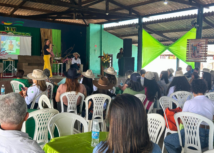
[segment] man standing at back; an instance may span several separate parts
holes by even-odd
[[[190,65],[188,65],[186,69],[188,71],[183,75],[186,76],[188,79],[191,78],[193,71],[192,70],[192,66]]]
[[[29,114],[27,111],[27,106],[25,102],[24,98],[21,97],[19,93],[12,93],[2,96],[0,96],[0,124],[1,122],[0,131],[0,153],[44,153],[44,152],[37,143],[36,141],[29,139],[29,137],[27,133],[25,133],[21,132],[22,125],[24,121],[28,119]]]

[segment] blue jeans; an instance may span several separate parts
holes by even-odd
[[[166,149],[168,153],[181,153],[182,149],[179,142],[179,137],[177,133],[173,134],[171,134],[167,136],[164,140],[164,142]],[[209,133],[209,129],[205,129],[201,128],[200,127],[199,132],[201,147],[202,149],[208,147]],[[185,135],[184,130],[182,130],[180,131],[182,140],[182,145],[184,148],[185,139]],[[192,148],[193,150],[195,149],[193,148]]]

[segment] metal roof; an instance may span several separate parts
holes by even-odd
[[[0,15],[3,16],[16,17],[30,19],[40,20],[44,20],[56,22],[63,22],[79,24],[100,23],[106,23],[124,20],[133,19],[141,17],[145,17],[153,15],[162,14],[181,11],[185,10],[196,9],[201,5],[205,7],[209,6],[214,5],[214,0],[195,0],[191,2],[191,4],[189,0],[168,0],[168,4],[164,5],[163,0],[0,0]]]

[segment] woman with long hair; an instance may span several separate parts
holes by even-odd
[[[191,87],[187,79],[183,74],[182,71],[176,71],[176,73],[173,79],[168,88],[168,92],[167,90],[168,95],[167,95],[168,97],[173,93],[177,91],[186,91],[190,92],[191,88]]]
[[[206,68],[204,68],[202,72],[203,72],[202,78],[204,79],[207,84],[207,90],[210,91],[211,89],[212,83],[211,79],[212,81],[212,77],[210,73],[210,70]]]
[[[52,72],[51,65],[50,61],[51,55],[50,55],[52,51],[52,43],[51,45],[50,40],[46,39],[45,41],[44,52],[44,58],[43,56],[44,62],[44,68],[42,69],[49,69],[50,73],[50,77],[52,77]]]
[[[134,95],[139,94],[143,94],[145,93],[144,88],[141,84],[141,77],[139,73],[132,73],[130,79],[130,81],[127,88],[124,90],[123,94],[127,93],[128,94]]]
[[[77,93],[81,92],[80,93],[84,94],[85,98],[87,96],[87,92],[85,87],[84,85],[79,83],[78,80],[78,76],[79,78],[80,74],[78,74],[76,69],[74,68],[70,68],[65,74],[66,78],[66,82],[63,84],[61,84],[57,90],[56,96],[55,98],[56,102],[60,102],[60,97],[63,93],[68,92],[75,91]],[[65,113],[67,111],[67,107],[68,103],[67,99],[64,95],[63,100],[64,105],[64,109]],[[79,97],[77,101],[77,105],[80,105],[81,99],[81,97]],[[61,109],[60,103],[58,106],[58,110],[62,110]]]
[[[148,111],[150,107],[155,100],[155,98],[159,99],[161,95],[159,87],[155,79],[154,73],[152,72],[147,72],[145,75],[144,83],[144,87],[146,98],[144,101],[144,107],[146,104],[148,100],[149,102],[146,109]],[[157,94],[157,98],[156,96]]]
[[[160,75],[160,81],[157,83],[160,85],[161,95],[164,96],[167,94],[167,92],[166,94],[169,83],[168,75],[168,71],[162,71]]]
[[[141,101],[136,97],[132,95],[127,94],[123,94],[123,95],[118,96],[112,101],[110,105],[108,114],[107,119],[109,123],[109,131],[107,139],[105,142],[101,142],[94,148],[93,153],[129,153],[145,153],[143,152],[152,153],[161,153],[161,150],[159,146],[151,141],[149,136],[148,129],[147,115],[143,105]]]
[[[16,76],[17,78],[12,80],[17,81],[18,81],[24,84],[26,88],[27,87],[31,87],[30,86],[28,79],[24,79],[23,77],[24,75],[24,71],[22,70],[18,70],[16,74]],[[22,90],[21,87],[22,87],[20,84],[19,88],[20,92]]]
[[[24,97],[28,108],[32,107],[31,106],[31,101],[32,103],[34,99],[35,101],[34,109],[37,109],[38,105],[39,98],[41,97],[41,93],[46,91],[47,89],[46,82],[44,81],[48,78],[43,74],[43,71],[38,69],[36,69],[32,71],[34,72],[27,75],[27,77],[33,81],[33,85],[32,86],[28,88],[26,87],[22,89],[23,97]]]

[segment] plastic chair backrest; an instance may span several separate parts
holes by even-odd
[[[159,101],[165,116],[167,124],[167,127],[169,127],[167,118],[165,113],[165,109],[168,108],[172,109],[174,107],[172,107],[174,102],[175,106],[176,104],[176,108],[181,106],[179,104],[175,99],[165,96],[164,96],[160,98]]]
[[[146,95],[144,94],[136,94],[135,96],[139,98],[141,100],[142,104],[146,98]]]
[[[208,125],[210,129],[209,132],[209,138],[208,142],[209,142],[208,146],[209,150],[213,149],[213,133],[214,125],[212,121],[205,117],[194,113],[186,112],[179,112],[181,113],[176,113],[174,116],[174,120],[175,118],[177,128],[179,129],[179,126],[178,119],[181,119],[182,122],[184,127],[185,136],[184,153],[194,152],[195,153],[200,153],[202,152],[201,147],[199,132],[200,126],[202,122],[206,122]],[[182,142],[180,130],[178,130],[178,131],[180,146],[182,146]],[[192,147],[196,149],[197,150],[193,150],[189,148]]]
[[[50,96],[48,92],[48,97],[49,99],[53,99],[53,89],[54,87],[52,83],[48,82],[46,82],[46,84],[47,88],[51,87],[51,91]]]
[[[18,93],[20,92],[20,90],[19,86],[22,85],[20,86],[24,87],[26,86],[22,83],[21,82],[12,80],[11,82],[10,80],[11,87],[12,85],[13,92]]]
[[[205,151],[204,153],[214,153],[214,150],[207,150],[209,151]]]
[[[107,115],[109,108],[111,100],[111,97],[107,95],[103,94],[94,94],[89,96],[85,99],[86,111],[86,120],[88,120],[88,103],[91,98],[93,101],[93,115],[92,120],[96,118],[100,118],[100,120],[98,121],[103,122],[103,107],[106,100],[108,100],[108,103],[106,115]]]
[[[177,100],[181,108],[183,108],[184,103],[188,100],[192,99],[193,95],[192,93],[185,91],[178,91],[173,93],[169,96],[172,98],[177,98],[174,100]]]
[[[73,135],[74,133],[74,125],[76,120],[80,122],[83,126],[84,130],[84,132],[88,132],[88,126],[86,120],[80,116],[76,114],[72,113],[61,113],[52,117],[48,124],[48,129],[52,140],[53,137],[54,139],[54,132],[55,126],[57,127],[59,135],[59,137],[62,136]]]
[[[76,114],[77,114],[77,101],[80,96],[81,98],[81,103],[80,103],[81,105],[80,110],[82,110],[82,104],[84,100],[85,96],[81,93],[79,91],[77,95],[75,91],[71,91],[73,92],[67,92],[63,93],[60,97],[61,107],[61,112],[64,112],[63,99],[64,95],[67,99],[68,103],[67,110],[67,112],[72,112]]]
[[[49,98],[45,95],[42,95],[39,100],[38,103],[40,109],[44,109],[42,105],[45,103],[48,107],[48,108],[52,108]]]
[[[208,92],[210,93],[206,93],[205,96],[206,96],[212,101],[214,101],[214,92]]]
[[[157,114],[149,114],[147,115],[148,125],[148,129],[151,141],[154,143],[158,144],[160,138],[165,128],[165,121],[163,117],[161,115]]]
[[[42,96],[43,95],[47,95],[48,93],[47,92],[49,91],[45,90],[47,91],[42,92],[34,98],[31,104],[31,105],[30,109],[34,109],[34,108],[37,98]],[[38,107],[39,107],[39,106],[38,105]]]
[[[51,118],[55,115],[59,113],[59,111],[54,109],[40,109],[42,110],[37,110],[33,112],[29,113],[29,118],[27,119],[33,118],[35,121],[35,128],[33,140],[34,140],[41,146],[48,142],[48,123]],[[24,122],[22,128],[22,132],[26,132],[26,122]]]

